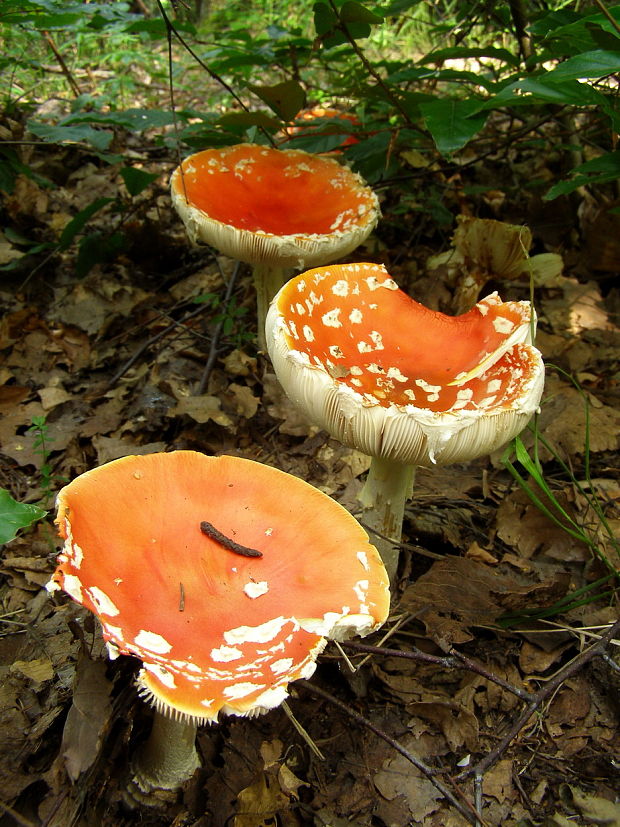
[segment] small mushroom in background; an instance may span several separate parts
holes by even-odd
[[[557,253],[542,253],[530,257],[529,253],[532,243],[532,236],[528,227],[510,224],[497,220],[458,215],[457,228],[452,239],[452,248],[427,260],[426,268],[429,273],[441,273],[447,283],[455,287],[452,308],[455,314],[464,313],[476,303],[483,288],[490,281],[511,281],[521,278],[527,280],[531,274],[536,285],[553,283],[561,274],[563,269],[563,258]]]
[[[380,535],[374,539],[393,583],[396,573],[405,502],[411,492],[414,466],[428,467],[469,460],[499,448],[522,430],[539,405],[544,383],[544,368],[540,352],[532,346],[533,321],[529,302],[502,302],[496,294],[489,295],[464,315],[452,317],[428,309],[402,292],[381,264],[361,263],[317,268],[294,277],[279,291],[269,310],[266,327],[267,345],[277,377],[290,399],[309,419],[348,446],[355,447],[373,458],[361,496],[363,523]]]
[[[362,243],[376,226],[380,213],[377,197],[357,174],[333,159],[296,150],[283,150],[249,144],[202,151],[188,157],[173,173],[171,180],[172,201],[183,221],[191,240],[205,242],[223,253],[252,265],[257,297],[259,346],[264,349],[264,324],[269,302],[284,283],[291,269],[312,267],[333,261],[351,252]]]
[[[156,707],[151,735],[132,760],[132,795],[146,801],[153,791],[176,790],[200,765],[195,745],[196,725],[217,720],[219,714],[256,715],[276,707],[286,698],[290,681],[311,676],[328,638],[339,640],[370,633],[386,620],[389,608],[389,582],[381,559],[362,528],[343,507],[304,481],[260,463],[231,456],[210,457],[190,450],[121,458],[79,476],[59,492],[57,524],[65,543],[48,590],[62,589],[98,617],[111,657],[126,653],[142,659],[138,692]]]
[[[358,117],[353,113],[330,107],[316,106],[301,110],[296,116],[293,123],[285,129],[286,138],[310,137],[322,135],[332,135],[340,139],[338,146],[329,152],[336,155],[345,147],[360,143],[354,132],[360,125]]]

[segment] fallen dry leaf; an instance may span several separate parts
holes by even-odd
[[[247,419],[253,417],[257,412],[260,401],[259,396],[254,396],[251,390],[248,386],[231,383],[228,388],[229,393],[233,396],[235,408],[237,415],[242,416]]]
[[[64,727],[61,748],[61,754],[64,758],[68,775],[74,781],[84,772],[90,768],[99,754],[103,730],[107,724],[112,711],[110,696],[112,686],[106,677],[106,663],[102,660],[94,661],[81,653],[76,666],[76,676],[71,706]]]
[[[560,572],[551,580],[540,583],[528,583],[516,575],[509,575],[497,568],[489,568],[471,559],[451,557],[434,563],[432,567],[415,582],[407,587],[402,595],[399,608],[412,613],[425,626],[429,636],[445,650],[458,643],[463,643],[472,639],[471,626],[492,624],[503,614],[534,606],[541,607],[564,595],[568,587],[568,577]]]
[[[122,438],[97,436],[92,439],[92,444],[97,453],[97,463],[102,464],[111,460],[130,455],[139,455],[151,453],[164,450],[166,443],[158,442],[140,444],[129,438]]]
[[[168,409],[167,416],[172,417],[187,415],[197,422],[203,424],[211,420],[223,427],[231,427],[233,423],[229,416],[221,411],[221,400],[215,396],[205,395],[204,396],[186,397],[179,399],[175,407]]]
[[[424,819],[437,810],[442,796],[435,786],[424,776],[400,753],[385,760],[380,770],[373,775],[373,783],[381,795],[390,800],[403,796],[407,802],[411,817],[419,824]],[[417,739],[411,736],[401,739],[402,745],[419,759],[426,761],[428,757],[425,750],[420,748],[420,744]]]
[[[40,684],[52,679],[54,675],[53,665],[49,658],[41,658],[31,661],[24,661],[18,660],[13,662],[11,666],[11,671],[19,672],[28,678],[36,684]]]
[[[540,414],[537,421],[538,426],[555,453],[566,462],[575,455],[584,455],[586,443],[586,413],[584,396],[575,388],[550,375],[547,379]],[[589,405],[589,449],[592,453],[617,450],[620,444],[620,412],[588,395]],[[540,444],[540,458],[543,463],[553,458],[553,454]],[[527,445],[531,444],[531,437],[528,433],[524,438]]]
[[[451,750],[456,753],[463,746],[469,751],[475,751],[478,745],[479,728],[477,719],[473,712],[456,702],[441,700],[424,700],[426,701],[407,704],[407,710],[413,714],[433,723],[439,728],[445,737]]]

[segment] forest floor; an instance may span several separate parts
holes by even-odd
[[[612,532],[620,526],[618,336],[620,295],[613,281],[620,269],[620,215],[586,192],[548,205],[515,184],[515,175],[534,175],[534,157],[512,167],[500,157],[467,168],[480,195],[465,196],[462,178],[439,182],[452,194],[452,210],[530,226],[536,252],[555,251],[564,256],[564,274],[536,287],[539,345],[549,366],[538,428],[550,447],[539,450],[544,476],[557,501],[594,541],[590,547],[552,522],[517,485],[496,454],[471,463],[419,472],[406,513],[402,565],[388,624],[365,643],[381,647],[373,654],[328,646],[310,683],[291,686],[290,710],[309,735],[304,739],[282,708],[255,719],[228,718],[200,730],[198,742],[203,763],[178,800],[162,809],[128,809],[122,798],[129,757],[149,728],[150,710],[135,694],[135,659],[108,660],[92,617],[69,599],[45,592],[59,545],[50,517],[5,547],[0,568],[0,825],[115,827],[137,824],[206,827],[371,827],[490,825],[620,825],[618,604],[607,576],[620,559],[588,497],[596,495]],[[120,215],[113,205],[92,217],[102,246],[120,231],[125,241],[119,253],[78,277],[74,247],[29,261],[7,236],[0,236],[0,265],[24,257],[23,265],[4,273],[1,292],[0,483],[17,499],[52,506],[57,488],[83,471],[122,455],[179,449],[240,456],[276,466],[312,483],[353,511],[369,459],[304,422],[280,391],[266,355],[256,351],[253,289],[248,268],[188,244],[182,224],[171,208],[166,182],[175,163],[169,152],[120,133],[125,155],[159,178],[151,188],[131,200],[117,171],[80,148],[51,145],[28,148],[27,164],[56,187],[22,176],[0,205],[8,225],[30,239],[55,239],[73,216],[96,198],[122,198],[131,208]],[[426,267],[427,258],[449,247],[451,228],[440,228],[424,210],[396,213],[388,190],[382,194],[384,218],[369,242],[349,260],[381,261],[403,289],[430,306],[449,311],[453,288]],[[528,299],[528,280],[486,285],[505,298]],[[546,617],[536,613],[595,583],[582,599],[567,600]],[[228,285],[234,299],[221,319]]]

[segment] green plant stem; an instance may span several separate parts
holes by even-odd
[[[387,571],[391,584],[395,582],[398,567],[399,545],[401,537],[405,503],[412,493],[415,467],[383,458],[373,457],[366,481],[358,498],[363,506],[362,521],[371,531],[371,542],[377,547]]]

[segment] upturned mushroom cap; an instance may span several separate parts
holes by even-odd
[[[288,682],[311,675],[328,638],[343,639],[356,634],[366,634],[386,621],[389,605],[388,580],[377,552],[353,517],[329,497],[298,478],[256,462],[228,456],[209,457],[189,450],[170,453],[126,457],[82,474],[59,492],[57,524],[65,542],[49,590],[61,588],[100,619],[111,654],[132,654],[144,661],[138,684],[161,711],[202,722],[215,720],[220,711],[239,715],[254,714],[276,707],[286,696]],[[246,557],[230,551],[200,530],[204,520],[238,543],[263,552],[261,557]]]
[[[369,455],[421,466],[468,460],[498,448],[520,432],[539,405],[544,380],[544,366],[539,352],[531,345],[531,310],[528,302],[502,302],[495,293],[485,298],[466,314],[454,318],[428,309],[401,292],[382,265],[364,263],[316,268],[291,279],[275,297],[267,316],[266,341],[278,379],[293,402],[310,418],[346,445],[354,446]]]
[[[349,253],[365,240],[375,226],[380,214],[377,198],[361,177],[332,159],[296,150],[282,150],[249,144],[242,144],[224,148],[204,150],[189,157],[173,173],[171,181],[172,202],[183,220],[191,240],[208,243],[223,253],[248,263],[284,267],[310,267],[334,260]]]

